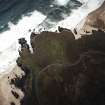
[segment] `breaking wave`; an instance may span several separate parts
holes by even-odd
[[[19,55],[18,54],[19,45],[18,44],[18,39],[22,37],[25,37],[29,44],[30,42],[30,35],[32,31],[52,30],[54,30],[56,29],[58,25],[62,26],[66,28],[73,28],[83,19],[87,16],[87,14],[99,7],[104,1],[104,0],[61,0],[48,0],[48,2],[44,2],[43,4],[43,0],[38,0],[37,4],[35,1],[37,0],[23,0],[24,1],[18,0],[14,0],[14,2],[10,3],[8,2],[11,0],[3,0],[5,1],[0,0],[0,14],[4,14],[0,17],[0,32],[1,30],[0,37],[0,73],[2,73],[8,70],[9,67],[14,67],[15,63],[16,60]],[[5,3],[5,2],[8,4],[6,8]],[[15,8],[17,9],[12,9]],[[57,13],[57,17],[56,15]],[[56,24],[56,28],[55,26]]]

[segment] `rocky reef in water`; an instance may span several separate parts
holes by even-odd
[[[33,53],[31,53],[29,46],[24,38],[19,39],[19,43],[21,44],[21,49],[19,52],[20,56],[17,60],[17,64],[24,70],[26,74],[22,79],[18,79],[18,78],[14,81],[15,85],[23,90],[25,95],[21,102],[22,105],[104,105],[105,103],[105,32],[101,31],[102,30],[95,31],[93,30],[91,35],[85,35],[78,39],[77,38],[76,40],[74,35],[71,31],[67,29],[59,28],[59,32],[50,32],[46,31],[39,34],[33,33],[31,34],[30,39],[31,44],[33,51]]]

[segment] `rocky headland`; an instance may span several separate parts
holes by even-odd
[[[101,7],[88,15],[86,19],[85,23],[79,33],[75,28],[73,34],[71,30],[59,27],[57,32],[52,32],[44,31],[39,34],[32,32],[30,37],[31,49],[30,51],[30,47],[27,43],[26,39],[22,38],[18,40],[21,47],[19,51],[19,56],[17,60],[17,66],[9,73],[1,77],[0,78],[0,105],[104,105],[105,103],[105,31],[105,19],[104,21],[105,13],[105,2]],[[78,36],[82,36],[77,39],[74,37]]]
[[[17,60],[17,64],[26,72],[26,76],[22,84],[22,86],[16,86],[22,89],[25,94],[24,98],[21,100],[21,104],[24,105],[103,105],[105,102],[105,48],[105,32],[101,30],[96,30],[98,31],[93,30],[91,35],[86,34],[80,38],[76,40],[74,35],[70,30],[61,28],[60,27],[59,32],[50,32],[46,31],[39,34],[33,33],[32,33],[30,38],[33,51],[33,53],[31,53],[29,46],[24,38],[19,39],[19,43],[21,44],[21,49],[19,52],[20,56]],[[15,84],[20,81],[22,80],[20,79],[15,81]]]

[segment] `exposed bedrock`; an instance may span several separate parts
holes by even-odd
[[[86,34],[80,38],[76,40],[73,34],[70,30],[69,30],[64,29],[64,30],[58,33],[54,32],[48,32],[46,31],[39,34],[33,33],[32,33],[30,38],[33,51],[33,53],[31,53],[28,45],[24,38],[20,39],[21,49],[19,52],[20,56],[17,60],[17,64],[26,72],[26,76],[25,76],[21,87],[25,94],[24,99],[20,101],[22,105],[101,105],[105,104],[105,34],[104,32],[100,30],[96,31],[93,30],[91,35]],[[16,81],[20,81],[22,80],[18,80]]]

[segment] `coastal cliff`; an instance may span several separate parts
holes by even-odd
[[[98,9],[89,14],[86,18],[86,20],[82,28],[78,34],[78,30],[74,29],[74,33],[69,29],[58,27],[58,31],[54,32],[43,31],[39,34],[32,32],[30,38],[30,42],[31,46],[29,46],[25,38],[20,38],[18,41],[22,48],[18,51],[20,56],[16,60],[18,67],[17,66],[9,73],[0,78],[0,105],[104,105],[105,103],[105,18],[105,1],[102,6]],[[75,39],[79,36],[82,36],[77,39]]]
[[[23,90],[25,95],[21,102],[22,105],[103,105],[103,103],[105,103],[104,95],[105,95],[105,45],[105,34],[103,31],[99,30],[97,31],[93,30],[91,35],[86,34],[80,38],[79,39],[75,39],[74,35],[70,30],[66,29],[60,28],[59,32],[50,32],[46,31],[39,34],[33,33],[32,33],[30,38],[33,51],[33,53],[31,53],[29,46],[24,38],[19,39],[19,43],[21,44],[21,49],[19,52],[20,56],[17,60],[17,64],[26,72],[26,76],[24,77],[23,78],[23,82],[22,86],[19,87],[16,83],[22,80],[21,79],[17,79],[14,84]]]

